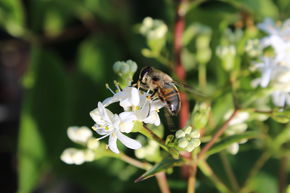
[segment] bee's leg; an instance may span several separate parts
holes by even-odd
[[[152,100],[155,95],[156,95],[158,90],[156,89],[154,89],[152,94],[149,96],[146,97],[151,100]]]

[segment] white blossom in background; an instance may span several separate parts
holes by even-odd
[[[165,37],[166,34],[168,30],[167,25],[162,21],[157,19],[153,19],[150,17],[145,17],[140,28],[140,33],[145,36],[149,39],[159,39]]]
[[[104,137],[109,137],[109,141],[108,145],[109,149],[115,153],[119,153],[119,150],[117,146],[117,140],[119,140],[127,147],[131,149],[137,149],[141,147],[141,143],[124,135],[123,132],[128,133],[132,130],[134,125],[133,121],[137,119],[131,114],[125,113],[127,112],[120,113],[118,116],[117,114],[113,114],[110,110],[106,109],[103,104],[100,102],[98,104],[98,108],[97,108],[90,112],[90,115],[95,122],[95,124],[93,128],[99,135],[103,135],[100,139],[106,138]]]
[[[252,57],[257,57],[261,55],[263,50],[263,48],[261,44],[260,43],[259,39],[251,39],[246,42],[245,50],[248,55]]]
[[[61,155],[61,160],[67,164],[71,164],[80,165],[84,163],[85,162],[93,161],[95,157],[95,155],[93,151],[91,150],[82,150],[74,148],[67,148],[69,149],[65,149]]]
[[[254,68],[261,72],[261,77],[253,81],[253,86],[255,87],[259,85],[265,88],[266,87],[271,86],[272,92],[272,98],[274,105],[281,107],[286,105],[290,105],[290,18],[283,23],[276,24],[273,20],[269,19],[264,19],[266,20],[262,23],[257,26],[267,34],[267,36],[261,39],[260,43],[263,48],[271,47],[274,53],[273,56],[261,56],[258,62],[254,63]]]
[[[250,118],[250,114],[247,112],[238,112],[238,114],[229,122],[229,126],[227,130],[225,131],[225,135],[229,136],[237,134],[240,134],[246,131],[248,127],[247,123],[245,122]],[[245,140],[242,140],[236,143],[231,144],[227,149],[229,153],[233,154],[234,155],[238,153],[239,149],[239,144],[242,144],[247,142],[246,138]],[[229,119],[229,118],[233,112],[232,110],[230,111],[229,111],[225,114],[224,119],[225,120]]]
[[[72,126],[67,129],[67,134],[70,140],[76,143],[82,144],[86,144],[90,138],[91,138],[93,134],[91,130],[87,127],[83,126],[83,127]]]

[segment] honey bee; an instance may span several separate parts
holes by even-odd
[[[157,95],[159,99],[165,103],[168,110],[172,115],[177,115],[180,109],[181,105],[180,95],[179,91],[174,83],[173,79],[167,74],[157,69],[148,66],[143,68],[140,72],[139,77],[137,84],[138,88],[141,87],[141,88],[153,91],[151,97]]]

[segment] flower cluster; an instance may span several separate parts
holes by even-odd
[[[198,130],[193,130],[192,127],[189,126],[189,127],[183,129],[176,132],[175,137],[177,138],[177,142],[178,146],[179,147],[189,152],[191,152],[201,144],[200,138],[200,134]]]
[[[90,115],[95,122],[93,128],[99,135],[103,136],[98,139],[102,139],[109,136],[109,141],[108,145],[109,149],[115,153],[119,153],[119,150],[117,146],[117,139],[127,147],[133,149],[138,149],[141,147],[141,143],[137,141],[126,136],[124,133],[130,133],[134,126],[135,121],[138,121],[146,123],[153,124],[157,126],[160,124],[160,119],[158,113],[160,108],[162,108],[165,104],[158,99],[152,100],[148,98],[149,93],[143,93],[138,89],[134,87],[128,86],[122,90],[118,85],[116,85],[118,92],[115,93],[112,89],[108,88],[113,94],[113,96],[106,99],[102,102],[98,102],[98,107],[89,113]],[[125,111],[118,114],[112,113],[107,107],[111,104],[117,102]]]
[[[85,162],[93,161],[95,158],[95,154],[93,150],[99,147],[99,142],[95,137],[94,139],[93,134],[91,130],[87,127],[83,126],[82,127],[72,126],[74,127],[69,127],[67,131],[67,134],[70,140],[76,143],[87,147],[86,149],[68,148],[64,150],[61,156],[61,160],[66,163],[69,164],[74,164],[79,165]]]
[[[149,39],[158,39],[163,38],[166,34],[168,30],[167,25],[162,21],[157,19],[153,19],[150,17],[146,17],[143,21],[142,25],[140,28],[140,33],[145,36]]]
[[[261,72],[261,78],[254,80],[253,85],[256,86],[260,85],[265,88],[266,87],[271,86],[273,90],[272,94],[273,102],[276,106],[282,107],[286,105],[290,105],[290,42],[290,19],[286,20],[285,22],[280,24],[275,24],[272,19],[267,19],[262,23],[257,26],[268,35],[260,40],[261,47],[265,49],[272,48],[272,53],[267,53],[258,59],[260,60],[253,65],[253,66]]]

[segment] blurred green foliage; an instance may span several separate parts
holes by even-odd
[[[59,158],[62,150],[71,145],[66,136],[66,128],[71,125],[93,125],[88,113],[97,106],[97,101],[101,101],[111,93],[104,88],[107,82],[113,82],[117,77],[113,72],[112,66],[114,61],[132,59],[139,64],[156,66],[162,69],[169,70],[168,66],[162,64],[164,60],[155,56],[148,58],[143,57],[141,50],[146,46],[146,40],[134,31],[134,25],[141,22],[146,16],[161,19],[169,26],[168,37],[172,40],[172,29],[174,20],[175,4],[170,0],[146,1],[114,0],[32,0],[28,1],[12,0],[1,0],[0,5],[0,24],[2,32],[9,36],[6,40],[13,39],[29,45],[28,68],[23,78],[23,87],[25,91],[22,104],[20,129],[18,143],[18,193],[27,193],[40,190],[53,192],[56,188],[67,183],[74,184],[89,192],[159,192],[157,184],[153,179],[134,184],[134,180],[144,172],[117,160],[107,158],[80,166],[68,166],[61,162]],[[255,22],[260,21],[266,17],[283,20],[290,17],[290,0],[202,0],[200,1],[189,1],[184,40],[185,49],[182,55],[188,74],[188,83],[198,83],[197,68],[198,63],[196,56],[201,32],[195,31],[195,25],[205,25],[211,29],[211,42],[207,45],[213,50],[220,44],[221,38],[227,27],[233,28],[245,19]],[[277,160],[272,158],[260,174],[253,177],[251,185],[257,193],[277,193],[277,174],[273,168],[277,168]],[[239,182],[243,182],[256,159],[261,150],[249,150],[250,142],[244,146],[244,151],[236,156],[227,155],[232,163]],[[214,53],[209,53],[205,58],[207,64],[209,88],[221,88],[227,84],[228,77],[233,75],[220,68],[220,61]],[[271,125],[273,139],[265,139],[264,143],[279,157],[282,151],[289,153],[289,149],[283,150],[277,150],[280,146],[271,145],[286,143],[289,138],[289,128],[268,119],[268,125],[261,125],[264,130],[258,132],[265,133]],[[208,124],[213,128],[221,123],[226,112],[233,107],[232,102],[231,89],[225,94],[212,103],[212,122]],[[257,132],[250,132],[227,138],[215,145],[210,153],[224,149],[226,145],[233,143],[237,140],[254,136]],[[174,192],[183,192],[186,187],[185,182],[179,180],[179,170],[169,178],[169,184]],[[199,174],[197,188],[202,192],[218,192],[208,181],[206,176]],[[218,176],[226,180],[218,155],[212,155],[209,161]],[[157,51],[172,60],[173,56],[172,51],[172,41],[166,44],[161,40],[167,49],[161,51],[158,46]],[[273,119],[286,119],[277,112],[272,114]],[[235,61],[239,68],[243,69],[244,65],[239,61]],[[250,80],[241,80],[241,88],[248,89],[243,83]],[[248,92],[244,92],[239,98],[245,98]],[[256,127],[258,123],[251,123],[250,128]]]

